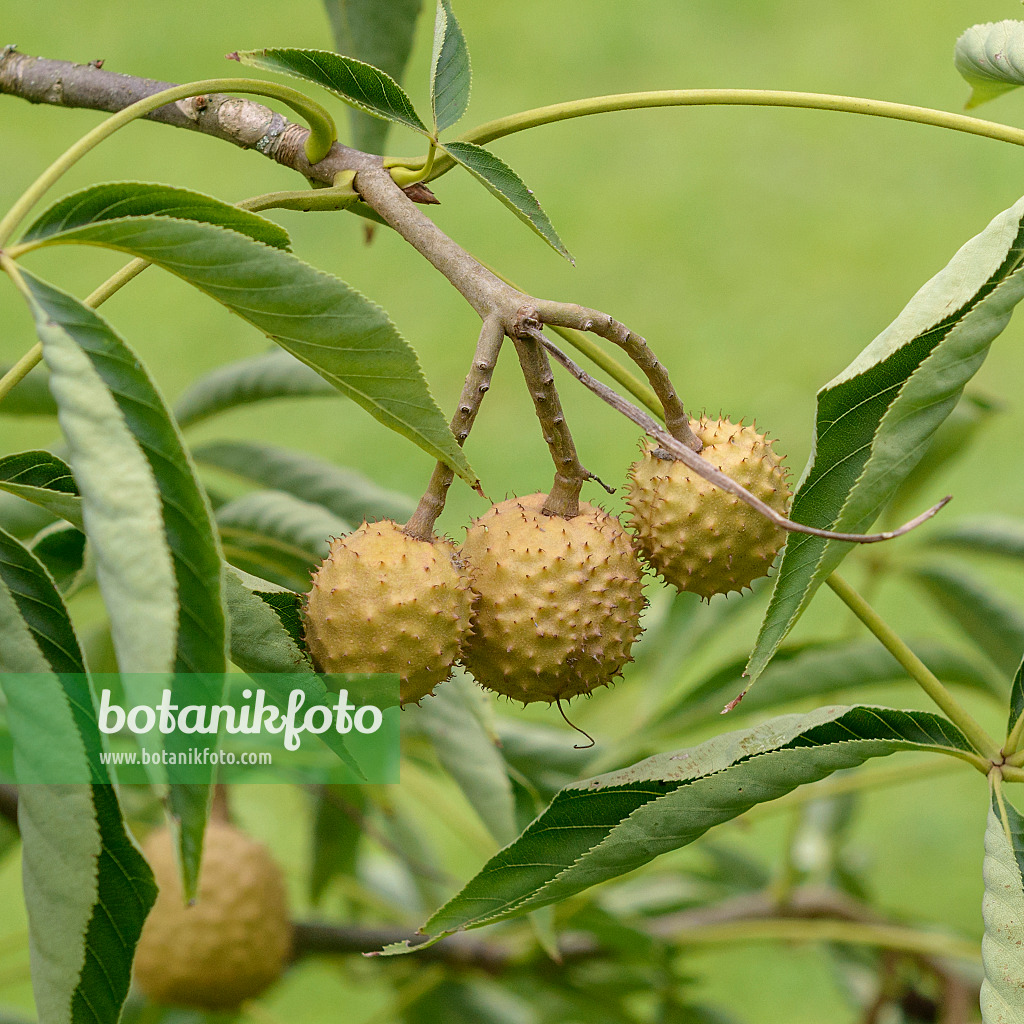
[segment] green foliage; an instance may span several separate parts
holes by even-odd
[[[415,28],[423,0],[389,0],[385,3],[375,0],[324,0],[335,42],[336,51],[382,70],[397,82],[401,81],[412,47]],[[383,153],[390,123],[368,115],[357,108],[350,109],[354,147],[370,153]]]
[[[1005,20],[1000,22],[976,25],[966,30],[957,41],[954,52],[954,65],[973,90],[966,106],[970,109],[1024,84],[1024,22]]]
[[[359,110],[374,117],[401,124],[429,137],[429,130],[416,112],[407,94],[393,78],[381,69],[355,59],[327,51],[290,48],[272,48],[237,53],[241,63],[315,83]]]
[[[49,452],[43,451],[30,451],[6,456],[0,458],[0,489],[31,502],[78,527],[82,526],[82,501],[70,467],[61,459]]]
[[[431,66],[430,96],[435,135],[451,127],[461,119],[468,105],[471,86],[471,73],[470,60],[465,38],[452,10],[449,0],[438,0],[437,5]]]
[[[658,854],[689,844],[713,827],[740,815],[761,801],[776,799],[795,788],[876,757],[902,750],[968,751],[971,747],[956,727],[937,715],[864,706],[824,708],[810,714],[781,717],[751,729],[724,734],[690,750],[658,755],[630,767],[576,783],[560,791],[546,811],[511,845],[495,856],[465,888],[428,921],[423,930],[430,938],[512,916],[556,902],[636,868]]]
[[[522,221],[528,225],[554,249],[572,263],[572,259],[540,204],[515,171],[499,158],[482,147],[471,143],[451,141],[443,145],[444,150],[465,168]]]
[[[982,363],[994,338],[1004,329],[1017,302],[1024,296],[1024,277],[1019,268],[1024,245],[1024,199],[994,219],[983,232],[964,245],[944,269],[923,286],[895,320],[846,369],[818,393],[814,449],[794,497],[791,516],[796,522],[841,532],[866,532],[926,450],[930,439],[958,402],[963,389]],[[751,683],[757,679],[820,585],[850,551],[850,545],[798,533],[791,536],[783,554],[772,599],[747,668]]]
[[[1024,906],[1024,819],[1011,804],[994,798],[989,811],[985,840],[983,917],[985,921],[985,935],[982,948],[986,975],[981,990],[982,1024],[998,1024],[1020,1018],[1024,1011],[1024,973],[1018,941],[1019,925]]]

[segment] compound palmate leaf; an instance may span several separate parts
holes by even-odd
[[[693,748],[655,756],[622,770],[575,783],[559,791],[547,809],[511,844],[501,851],[447,904],[438,911],[422,929],[430,938],[527,912],[564,899],[587,888],[637,868],[659,854],[689,844],[716,825],[736,817],[758,803],[775,799],[794,789],[873,758],[903,750],[940,751],[960,756],[971,750],[967,740],[948,720],[930,713],[865,706],[843,707],[831,706],[803,715],[782,716],[750,729],[723,734]]]
[[[956,42],[954,53],[954,65],[973,90],[966,106],[972,108],[1024,84],[1024,21],[1005,20],[1000,22],[975,25],[965,31]]]
[[[1024,918],[1024,819],[1009,802],[992,799],[985,836],[983,917],[986,926],[982,944],[982,956],[985,976],[981,989],[982,1024],[1010,1024],[1024,1019],[1024,960],[1021,955],[1021,927]]]
[[[254,325],[390,428],[407,437],[475,486],[476,479],[426,384],[415,353],[383,310],[339,279],[316,270],[289,253],[262,244],[238,232],[210,224],[161,217],[142,216],[83,225],[34,243],[42,246],[77,241],[117,249],[148,260],[178,275]]]
[[[1024,252],[1024,200],[1020,200],[959,250],[948,265],[919,290],[893,323],[838,376],[818,393],[814,448],[795,495],[791,515],[796,522],[843,532],[865,533],[928,448],[932,436],[959,400],[962,390],[981,365],[994,338],[1002,331],[1024,293],[1024,272],[1020,269]],[[751,683],[762,672],[818,587],[849,552],[851,545],[793,533],[784,551],[771,601],[747,669]]]
[[[416,112],[409,97],[398,83],[384,71],[356,59],[322,50],[287,48],[270,48],[237,53],[237,58],[241,63],[313,82],[328,90],[341,99],[372,116],[402,124],[427,136],[431,133]]]
[[[22,785],[19,794],[19,823],[23,841],[24,888],[29,921],[33,985],[40,1020],[88,1024],[116,1024],[129,987],[132,956],[144,919],[157,894],[152,873],[126,830],[115,793],[96,755],[100,738],[82,653],[62,600],[41,562],[14,539],[0,530],[0,673],[18,770],[37,780],[64,766],[73,776],[96,779],[96,784]]]

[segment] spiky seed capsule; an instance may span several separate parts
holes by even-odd
[[[332,541],[329,555],[314,574],[304,609],[305,637],[315,665],[322,672],[398,673],[401,683],[401,704],[416,702],[432,692],[437,684],[449,678],[470,625],[472,596],[467,575],[461,567],[454,546],[443,538],[427,542],[407,536],[394,521],[367,522],[351,534]]]
[[[656,446],[645,440],[642,459],[630,467],[628,501],[632,509],[631,522],[640,551],[653,569],[679,590],[697,593],[703,598],[742,589],[767,573],[786,539],[787,533],[735,496],[717,488],[680,462],[654,454]],[[690,425],[704,445],[701,456],[781,514],[787,513],[791,496],[781,458],[772,450],[770,441],[751,426],[701,417]]]
[[[281,975],[289,958],[292,938],[284,878],[265,847],[230,825],[212,821],[206,829],[197,901],[190,907],[184,903],[171,834],[166,828],[157,829],[148,836],[143,848],[159,887],[159,895],[145,923],[136,952],[134,964],[135,982],[141,991],[156,1002],[213,1010],[233,1009],[262,992]]]
[[[630,538],[616,518],[584,502],[571,520],[542,514],[547,495],[535,494],[497,504],[470,526],[462,549],[477,597],[474,607],[474,631],[464,649],[463,662],[480,684],[524,703],[568,699],[609,683],[631,659],[630,649],[641,630],[638,619],[645,602],[642,593],[642,572]]]

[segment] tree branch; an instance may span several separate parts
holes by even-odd
[[[338,174],[380,160],[336,142],[325,159],[311,166],[303,151],[310,131],[255,101],[213,93],[169,104],[145,115],[146,119],[208,135],[247,150],[253,150],[303,175],[308,181],[330,186]],[[116,112],[141,99],[170,88],[176,84],[101,70],[97,63],[77,64],[20,54],[10,46],[0,50],[0,94],[13,95],[33,103]]]

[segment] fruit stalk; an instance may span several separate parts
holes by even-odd
[[[537,305],[539,319],[547,324],[596,334],[618,345],[638,366],[645,374],[663,407],[666,426],[671,435],[696,453],[701,451],[701,442],[691,430],[689,418],[666,370],[643,338],[607,314],[575,304],[542,302]]]
[[[866,544],[887,541],[906,534],[932,517],[949,502],[949,496],[897,529],[873,534],[854,534],[821,529],[796,522],[779,513],[669,434],[657,421],[621,396],[611,388],[593,378],[556,346],[538,332],[536,336],[538,343],[581,383],[612,407],[638,425],[671,455],[720,488],[736,496],[784,530],[801,533],[841,542]]]
[[[512,336],[520,362],[546,442],[555,465],[555,477],[543,510],[545,514],[570,519],[579,513],[579,497],[583,482],[592,476],[579,461],[572,436],[564,416],[548,358],[543,347],[525,331]]]
[[[489,389],[491,379],[504,337],[504,328],[498,316],[488,316],[483,322],[471,366],[466,378],[450,427],[460,446],[464,444],[475,420],[484,396]],[[453,470],[443,462],[437,461],[426,490],[403,532],[413,538],[428,541],[432,540],[434,524],[444,508],[446,497],[454,476]]]

